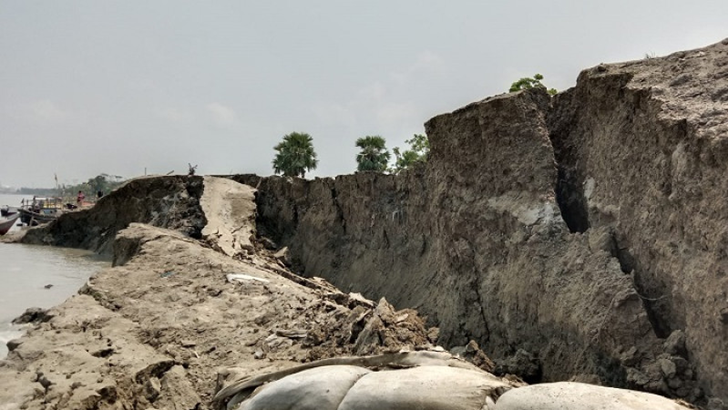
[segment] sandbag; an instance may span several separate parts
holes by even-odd
[[[339,404],[352,386],[363,376],[372,372],[362,367],[343,365],[334,365],[314,368],[290,375],[274,382],[261,386],[246,400],[241,403],[238,409],[244,410],[336,410]]]
[[[335,357],[307,363],[289,368],[256,376],[250,375],[241,378],[230,383],[217,392],[213,399],[214,402],[223,402],[229,400],[228,408],[233,409],[235,405],[246,399],[254,389],[266,383],[270,383],[293,374],[317,367],[340,365],[349,365],[375,369],[398,369],[419,366],[445,366],[462,368],[482,372],[479,368],[444,351],[417,351],[413,352],[406,352],[388,353],[380,355],[348,357]]]
[[[371,409],[386,410],[480,410],[485,407],[487,398],[495,396],[511,387],[496,377],[484,372],[443,366],[424,366],[409,369],[374,372],[363,376],[349,391],[337,410],[367,410]]]
[[[688,410],[688,408],[680,405],[671,400],[657,395],[629,390],[612,388],[572,382],[557,382],[522,387],[510,390],[497,400],[494,410]]]

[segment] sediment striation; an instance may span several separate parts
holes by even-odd
[[[44,227],[29,230],[23,241],[86,248],[114,255],[116,267],[94,277],[83,291],[56,309],[13,347],[8,360],[0,365],[0,382],[14,382],[17,402],[40,406],[88,398],[99,408],[113,408],[114,403],[175,409],[173,396],[185,397],[184,406],[206,408],[215,390],[210,367],[241,365],[244,372],[272,371],[303,361],[344,354],[374,354],[376,350],[436,342],[459,351],[472,339],[493,359],[495,374],[517,374],[529,383],[570,380],[647,391],[717,409],[728,407],[728,227],[728,39],[711,47],[638,61],[597,66],[581,72],[575,87],[552,97],[540,88],[493,97],[431,119],[425,126],[432,147],[428,161],[397,175],[366,173],[311,180],[237,175],[224,178],[164,177],[134,180],[100,201],[94,209],[71,213]],[[437,330],[429,330],[413,310],[397,315],[383,300],[377,307],[349,291],[377,300],[382,297],[399,309],[416,309]],[[77,363],[82,371],[51,375],[61,362]],[[85,372],[93,375],[83,381],[73,389],[73,378]],[[417,318],[400,327],[397,317]],[[324,277],[343,292],[314,277]]]

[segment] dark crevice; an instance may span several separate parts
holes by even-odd
[[[521,378],[528,384],[538,384],[544,382],[543,367],[540,359],[535,355],[523,349],[511,346],[514,351],[510,356],[497,361],[493,374],[500,377],[504,377],[509,374],[514,374]]]
[[[597,349],[594,354],[594,358],[595,372],[601,381],[606,383],[609,386],[621,388],[627,388],[627,373],[625,369],[621,364],[619,360],[604,352]]]
[[[487,345],[490,340],[490,329],[488,325],[488,321],[485,315],[483,304],[483,298],[480,292],[479,286],[477,281],[474,281],[473,285],[472,285],[477,297],[479,313],[483,324],[484,330],[486,334],[482,341],[483,346]]]
[[[351,335],[349,339],[349,343],[356,343],[356,341],[361,333],[365,328],[366,324],[366,320],[371,316],[368,314],[360,320],[352,324]]]
[[[556,197],[562,217],[572,233],[582,233],[587,231],[590,226],[588,216],[587,204],[585,199],[582,185],[578,183],[577,179],[573,172],[569,172],[563,166],[558,166],[558,177],[556,189]]]
[[[299,213],[298,206],[295,204],[292,205],[293,209],[293,213],[292,224],[295,230],[299,223]]]
[[[647,285],[636,269],[633,274],[633,281],[634,287],[641,299],[649,321],[656,337],[663,339],[668,337],[673,331],[668,315],[669,308],[667,304],[666,295],[654,295],[653,287]]]
[[[637,261],[628,248],[624,246],[624,242],[617,239],[616,235],[612,235],[613,244],[611,248],[611,255],[617,259],[624,274],[633,274],[633,285],[642,302],[644,308],[654,333],[659,338],[666,338],[673,331],[666,314],[664,295],[655,295],[655,291],[654,286],[650,286],[646,283],[637,266]]]
[[[615,250],[616,255],[614,256],[619,260],[620,267],[623,273],[627,274],[631,273],[634,269],[634,265],[635,263],[634,258],[631,254],[628,249],[624,249],[616,247]]]
[[[584,176],[582,170],[584,164],[580,164],[581,153],[578,146],[574,141],[574,135],[581,134],[581,130],[575,129],[577,112],[577,107],[572,104],[573,97],[572,92],[567,92],[553,100],[550,108],[546,114],[546,120],[555,161],[557,168],[557,177],[555,189],[556,199],[562,217],[571,233],[585,233],[590,227],[588,206],[584,191]]]
[[[626,274],[630,274],[635,268],[635,260],[628,248],[620,247],[618,241],[613,235],[612,238],[611,255],[617,259],[620,265],[622,272]]]
[[[342,209],[338,199],[338,193],[335,186],[331,186],[331,193],[334,206],[336,211],[336,215],[337,221],[339,221],[341,225],[344,235],[347,231],[346,218],[345,220],[343,209]]]
[[[188,182],[185,187],[187,193],[190,198],[195,198],[194,209],[187,209],[184,217],[192,220],[196,223],[194,223],[186,229],[186,233],[192,238],[198,240],[202,239],[202,231],[208,222],[204,212],[201,212],[201,206],[199,202],[205,190],[204,181],[201,177],[193,177],[188,178]],[[198,219],[194,221],[195,215]]]
[[[662,316],[658,313],[661,309],[657,303],[653,301],[642,298],[645,309],[647,313],[649,321],[657,338],[666,339],[672,332],[672,328]]]

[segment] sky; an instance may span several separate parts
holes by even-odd
[[[547,86],[563,90],[573,86],[580,70],[602,63],[625,61],[706,46],[728,37],[728,1],[685,1],[657,0],[448,1],[372,0],[361,2],[342,0],[214,1],[74,1],[0,0],[0,185],[52,188],[56,174],[60,183],[78,183],[102,173],[128,178],[145,174],[186,173],[188,162],[198,166],[198,174],[272,173],[273,146],[292,131],[311,134],[320,164],[307,178],[351,173],[356,169],[354,140],[367,135],[385,136],[389,147],[400,146],[415,133],[424,133],[423,124],[432,117],[506,90],[518,78],[541,73]]]

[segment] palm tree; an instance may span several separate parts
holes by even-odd
[[[284,176],[305,177],[305,172],[315,169],[318,163],[317,156],[312,143],[312,137],[306,133],[293,132],[283,137],[283,141],[278,144],[273,148],[278,152],[272,162],[275,174],[283,174]]]
[[[356,144],[357,147],[361,148],[361,152],[357,155],[356,160],[358,164],[357,169],[359,171],[373,171],[382,172],[386,170],[390,158],[390,154],[386,147],[386,142],[384,138],[380,136],[368,136],[357,139]]]

